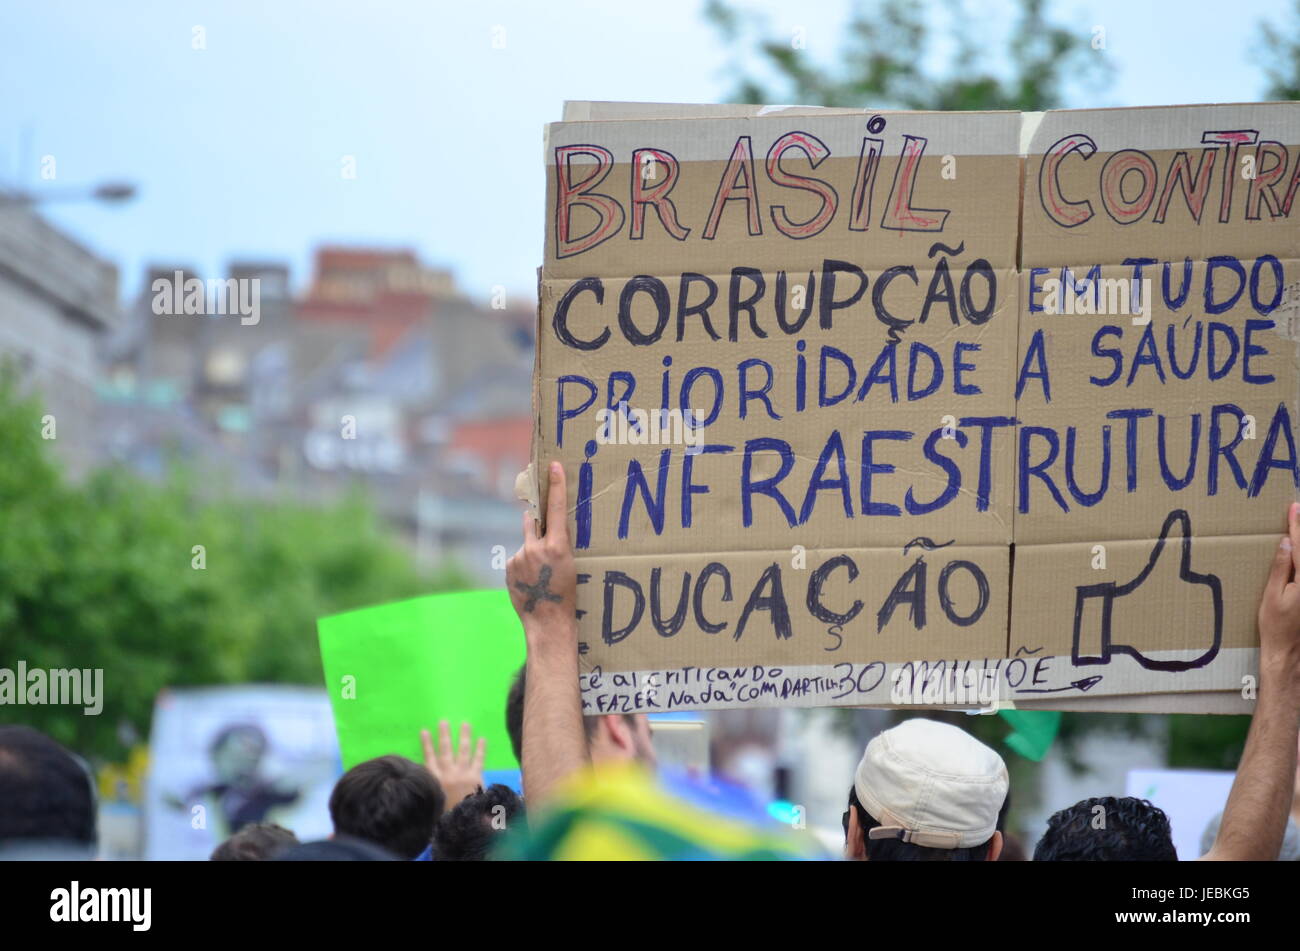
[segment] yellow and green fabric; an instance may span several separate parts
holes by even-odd
[[[494,857],[509,860],[684,860],[688,861],[813,860],[826,858],[811,835],[784,830],[777,826],[768,829],[710,809],[666,790],[644,769],[629,765],[588,770],[571,781],[540,815],[529,814],[527,830],[512,831]]]

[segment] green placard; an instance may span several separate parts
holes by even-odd
[[[525,656],[524,636],[506,591],[500,589],[440,594],[318,618],[318,633],[327,690],[330,697],[344,769],[376,756],[397,753],[422,763],[419,731],[426,727],[436,734],[439,719],[450,722],[453,742],[458,742],[460,722],[470,721],[476,737],[487,739],[485,770],[517,768],[505,727],[505,706],[508,689]]]
[[[1014,732],[1005,738],[1005,743],[1010,749],[1035,762],[1041,761],[1052,745],[1060,728],[1062,713],[1054,711],[1000,710],[998,715],[1014,728]]]

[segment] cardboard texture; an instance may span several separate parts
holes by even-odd
[[[788,705],[985,704],[993,693],[1002,706],[1235,712],[1258,662],[1254,608],[1300,477],[1295,445],[1300,317],[1300,103],[1038,113],[914,113],[785,107],[570,103],[546,136],[547,225],[539,297],[534,474],[558,458],[568,473],[570,524],[578,560],[583,693],[588,712]]]

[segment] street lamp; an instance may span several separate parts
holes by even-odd
[[[109,182],[98,185],[92,192],[92,197],[96,200],[108,203],[119,203],[131,200],[136,196],[137,190],[135,184],[124,182]]]
[[[64,189],[44,190],[37,192],[30,191],[0,190],[0,205],[12,205],[28,207],[55,202],[63,202],[92,200],[110,204],[119,204],[134,198],[138,192],[136,186],[128,182],[106,182],[92,187],[82,186]]]

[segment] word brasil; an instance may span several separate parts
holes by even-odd
[[[596,191],[616,164],[611,150],[591,143],[555,147],[556,188],[555,253],[557,258],[576,256],[619,234],[629,217],[622,203],[610,195]],[[793,221],[783,205],[773,204],[769,209],[773,226],[784,236],[800,241],[817,235],[829,225],[840,207],[839,191],[827,180],[788,171],[782,164],[788,152],[802,153],[813,171],[832,154],[821,139],[804,131],[791,131],[776,139],[767,152],[764,168],[770,185],[808,192],[820,198],[819,209],[803,221]],[[639,148],[631,153],[630,239],[644,238],[647,210],[653,210],[663,229],[676,240],[685,241],[695,228],[683,225],[676,205],[669,196],[678,183],[682,168],[675,155],[661,148]],[[732,201],[743,202],[748,235],[761,236],[764,225],[751,135],[738,136],[723,171],[707,218],[699,234],[705,241],[717,239],[723,214]],[[889,195],[879,223],[882,229],[941,232],[950,211],[914,208],[912,196],[928,139],[905,134]],[[884,150],[884,139],[864,137],[852,184],[848,230],[868,231],[872,220],[872,200]],[[597,223],[585,233],[576,234],[571,219],[575,206],[596,214]],[[589,160],[578,167],[592,168],[585,177],[575,177],[575,159]],[[867,126],[874,131],[882,130],[886,121],[877,115]]]
[[[687,225],[670,195],[682,176],[680,161],[666,149],[647,147],[632,151],[628,204],[599,189],[615,165],[614,152],[595,143],[555,147],[555,257],[577,256],[620,234],[626,225],[629,240],[643,239],[650,210],[668,236],[684,242],[694,233],[702,240],[717,240],[729,202],[743,203],[743,228],[751,238],[765,234],[762,193],[771,188],[806,192],[818,198],[817,210],[801,221],[793,220],[784,204],[768,202],[769,227],[791,240],[805,240],[822,232],[839,216],[848,231],[868,231],[873,223],[873,199],[885,148],[883,138],[863,137],[851,181],[834,182],[784,167],[801,156],[811,173],[833,154],[823,140],[805,131],[789,131],[773,141],[762,164],[766,181],[758,178],[752,136],[742,135],[735,140],[705,220]],[[1149,216],[1154,224],[1165,224],[1175,206],[1187,210],[1174,219],[1199,225],[1208,207],[1221,224],[1231,221],[1236,204],[1245,205],[1240,213],[1247,222],[1290,216],[1300,184],[1300,156],[1292,163],[1291,149],[1279,142],[1260,138],[1259,130],[1204,130],[1195,171],[1187,150],[1176,151],[1162,173],[1154,158],[1140,149],[1119,148],[1098,164],[1096,186],[1083,193],[1067,194],[1060,179],[1066,163],[1089,162],[1102,148],[1089,136],[1079,132],[1062,137],[1046,149],[1038,174],[1037,195],[1051,221],[1063,228],[1075,228],[1098,215],[1097,203],[1117,224],[1132,224]],[[904,134],[879,226],[886,230],[942,232],[951,210],[916,207],[914,193],[928,138]],[[578,234],[571,221],[576,207],[595,215],[596,222],[588,231]],[[1244,150],[1253,145],[1251,171],[1246,176],[1238,166]],[[879,132],[886,122],[877,115],[867,128]],[[850,195],[846,213],[841,214],[841,194]],[[1237,178],[1245,178],[1245,188],[1237,189]]]

